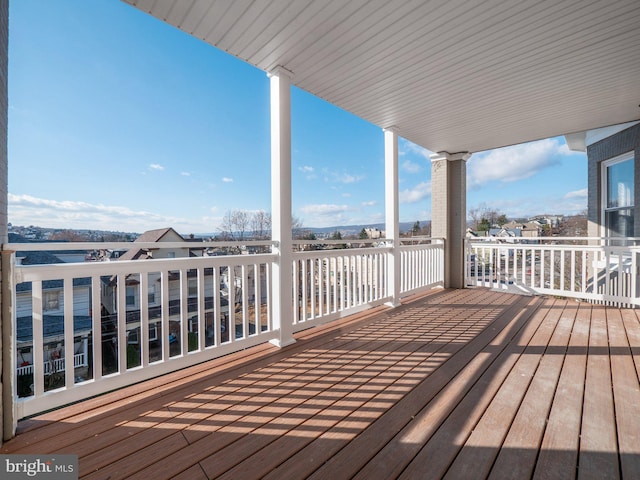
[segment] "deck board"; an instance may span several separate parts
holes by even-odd
[[[516,296],[480,288],[464,290],[442,290],[412,297],[397,309],[378,308],[295,334],[298,342],[281,350],[266,344],[20,422],[18,437],[2,445],[2,453],[70,453],[79,455],[80,478],[96,480],[166,478],[202,479],[395,478],[639,478],[640,466],[640,323],[637,312],[552,298]]]
[[[549,480],[556,479],[572,479],[576,476],[583,399],[587,349],[589,337],[591,306],[582,304],[578,309],[569,343],[568,352],[565,358],[549,415],[533,478]]]
[[[611,308],[607,313],[607,320],[609,337],[612,381],[618,444],[620,453],[620,465],[623,476],[629,477],[640,471],[640,387],[628,339],[625,332],[620,311]]]
[[[619,478],[619,464],[618,456],[610,453],[617,451],[617,444],[613,393],[611,387],[611,373],[605,307],[596,306],[592,310],[592,321],[587,358],[587,369],[585,381],[584,401],[581,427],[578,479],[583,480],[608,478],[613,480]]]
[[[564,309],[560,302],[556,302],[550,315],[559,315],[557,326],[540,362],[533,379],[522,402],[490,473],[489,478],[494,479],[531,478],[535,468],[537,456],[542,440],[563,364],[572,329],[577,311],[577,305],[572,305]],[[535,348],[544,348],[541,344]]]

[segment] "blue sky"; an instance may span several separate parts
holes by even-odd
[[[269,81],[265,73],[117,0],[20,0],[10,2],[9,88],[9,221],[16,225],[114,230],[137,232],[171,225],[182,234],[216,232],[225,213],[233,209],[270,211]],[[309,227],[376,223],[384,221],[384,180],[383,135],[381,129],[296,88],[292,92],[292,176],[293,214]],[[563,136],[531,143],[474,154],[468,162],[468,208],[485,205],[515,217],[539,214],[572,214],[586,209],[587,155],[568,151]],[[431,219],[429,151],[400,138],[400,220],[410,221]]]

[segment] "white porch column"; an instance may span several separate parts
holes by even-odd
[[[279,330],[279,338],[271,341],[281,348],[295,342],[292,325],[293,317],[292,220],[291,177],[291,134],[290,89],[291,72],[279,66],[269,73],[270,80],[271,116],[271,196],[272,218],[272,238],[276,243],[275,249],[278,259],[273,268],[272,303],[273,327]]]
[[[400,273],[399,226],[399,192],[398,165],[398,140],[397,129],[394,127],[384,128],[385,170],[385,237],[393,243],[388,258],[388,281],[387,283],[388,293],[391,298],[389,305],[394,307],[400,304]]]
[[[467,152],[452,153],[441,152],[431,155],[432,165],[432,237],[445,239],[444,285],[448,288],[465,288],[465,273],[464,269],[465,261],[464,241],[466,233],[466,162],[471,155]]]

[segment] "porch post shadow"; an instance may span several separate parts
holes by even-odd
[[[444,270],[444,288],[465,288],[465,259],[464,242],[466,231],[466,162],[472,154],[468,152],[449,153],[445,152],[441,152],[431,155],[432,167],[432,238],[444,238],[445,247]]]
[[[278,330],[279,338],[270,341],[280,348],[295,342],[293,335],[293,288],[292,267],[293,263],[292,240],[292,206],[291,183],[291,127],[290,94],[292,73],[279,65],[268,74],[270,79],[271,131],[271,197],[272,219],[272,240],[276,242],[273,251],[279,256],[273,267],[272,277],[273,281],[272,287],[273,291],[271,310],[273,328]]]

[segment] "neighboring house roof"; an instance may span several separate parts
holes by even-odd
[[[184,241],[184,238],[171,227],[165,228],[146,231],[137,238],[134,242],[157,242],[162,241],[162,239],[170,233],[172,233]]]
[[[60,264],[65,262],[52,253],[44,251],[31,251],[27,252],[18,252],[17,256],[22,258],[21,265],[53,264]]]
[[[490,236],[501,237],[521,237],[521,229],[497,228],[492,228],[488,230]]]
[[[137,242],[159,242],[169,235],[174,235],[178,237],[177,241],[185,241],[184,238],[171,227],[165,228],[146,231],[137,238],[134,243]],[[117,260],[135,260],[153,258],[149,254],[147,250],[139,249],[134,249],[132,248],[125,253],[119,256]]]

